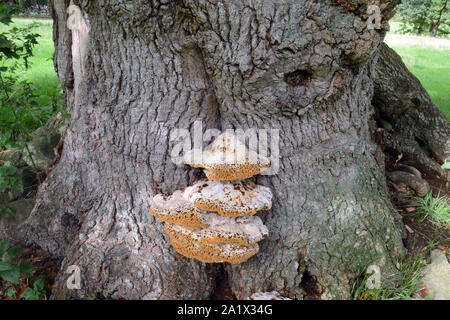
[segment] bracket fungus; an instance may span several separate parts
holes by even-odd
[[[214,213],[207,213],[207,220],[210,225],[206,228],[192,230],[179,225],[171,224],[166,224],[164,229],[171,239],[176,239],[179,237],[194,242],[198,242],[210,244],[227,243],[232,243],[241,245],[250,246],[262,240],[268,233],[267,227],[264,225],[259,217],[245,217],[236,219],[224,217],[222,217]]]
[[[191,202],[184,200],[183,195],[181,191],[176,191],[173,195],[165,199],[163,195],[159,194],[154,197],[150,211],[156,217],[165,222],[183,226],[192,229],[206,227],[205,219],[201,211],[192,204]]]
[[[212,181],[235,180],[247,179],[262,172],[270,167],[270,160],[254,151],[249,149],[240,141],[236,135],[226,132],[216,139],[209,147],[206,151],[194,150],[186,153],[184,157],[184,162],[189,165],[196,168],[204,168],[207,178]]]
[[[225,133],[214,141],[208,151],[199,153],[195,150],[185,157],[185,162],[194,167],[203,167],[208,178],[213,181],[202,180],[187,188],[183,191],[175,191],[173,195],[166,197],[160,194],[154,197],[151,205],[150,212],[165,223],[164,230],[169,236],[172,247],[179,253],[189,258],[193,258],[206,263],[217,263],[222,262],[239,263],[244,262],[259,251],[259,247],[257,243],[269,234],[268,230],[259,217],[254,215],[259,211],[272,209],[272,191],[267,187],[258,185],[249,180],[239,181],[259,173],[270,166],[269,160],[251,152],[233,135]],[[197,160],[200,156],[206,161],[186,161],[187,160]]]
[[[246,215],[254,215],[257,211],[264,210],[270,210],[272,205],[271,199],[272,195],[271,190],[264,186],[257,185],[251,181],[226,181],[228,182],[202,180],[198,182],[184,191],[184,198],[194,203],[195,206],[200,209],[217,212],[221,215],[229,217],[236,217]]]

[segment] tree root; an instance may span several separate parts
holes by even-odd
[[[399,55],[393,50],[383,43],[379,50],[379,58],[376,68],[376,74],[373,103],[376,113],[375,119],[379,127],[386,131],[385,150],[395,156],[401,156],[402,164],[417,168],[423,174],[426,180],[436,180],[439,188],[448,188],[450,180],[449,173],[440,167],[450,155],[450,125],[445,116],[436,106],[417,78],[409,72]],[[401,177],[406,176],[402,172]],[[409,177],[407,181],[413,181]]]
[[[430,191],[430,187],[429,183],[425,180],[409,172],[397,171],[387,173],[388,179],[396,185],[403,184],[410,188],[414,190],[417,195],[421,197],[426,195]]]

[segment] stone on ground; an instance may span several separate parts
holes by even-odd
[[[427,291],[427,298],[434,300],[450,300],[450,265],[445,254],[440,250],[433,250],[431,257],[431,264],[427,265],[423,270],[424,274],[422,281]]]
[[[9,225],[9,226],[14,225],[18,225],[24,222],[29,216],[34,207],[35,203],[35,199],[21,199],[10,203],[6,206],[12,211],[10,212],[0,212],[0,228]]]

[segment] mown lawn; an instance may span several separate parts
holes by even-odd
[[[446,115],[450,121],[450,100],[449,96],[450,86],[450,39],[435,39],[423,36],[403,35],[393,33],[398,30],[398,22],[392,22],[392,32],[387,36],[386,43],[400,54],[411,72],[417,76],[429,93],[431,97],[436,104]],[[42,36],[38,39],[39,43],[34,50],[35,55],[31,60],[32,65],[30,69],[24,71],[23,76],[34,84],[36,88],[37,102],[41,105],[48,105],[57,94],[60,89],[58,80],[54,71],[52,59],[54,48],[52,38],[52,20],[30,19],[14,19],[14,23],[10,26],[20,27],[35,21],[40,25],[34,30]],[[0,32],[5,30],[5,26],[0,24]]]

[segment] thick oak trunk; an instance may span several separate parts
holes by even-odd
[[[81,9],[83,20],[71,31],[66,28],[68,0],[54,0],[56,67],[66,94],[66,104],[73,117],[66,133],[62,158],[40,189],[36,208],[21,231],[28,242],[41,247],[57,256],[65,257],[52,298],[85,298],[90,297],[152,299],[206,299],[212,295],[224,269],[231,289],[237,298],[245,298],[255,292],[276,290],[289,298],[350,298],[353,284],[370,263],[380,265],[382,279],[389,279],[404,250],[401,239],[402,225],[389,201],[384,174],[383,154],[371,138],[369,123],[374,113],[372,103],[377,52],[385,30],[369,30],[367,23],[367,1],[213,1],[199,0],[169,1],[74,1]],[[208,265],[182,257],[171,248],[159,222],[148,213],[152,195],[171,192],[186,186],[198,178],[200,171],[171,163],[170,154],[174,143],[169,138],[175,128],[192,129],[193,121],[203,121],[203,129],[280,129],[280,167],[277,175],[256,177],[258,182],[272,188],[274,195],[273,210],[260,214],[270,231],[270,236],[262,242],[260,252],[248,261],[238,265]],[[81,289],[71,291],[66,285],[69,265],[78,265],[81,271]],[[381,1],[383,28],[397,1]]]
[[[376,70],[373,103],[376,110],[375,118],[379,126],[384,129],[385,141],[382,146],[396,159],[400,157],[401,162],[417,168],[436,190],[448,190],[450,179],[449,171],[444,170],[441,166],[450,156],[450,124],[443,113],[437,108],[420,82],[407,68],[399,55],[385,44],[382,44]]]

